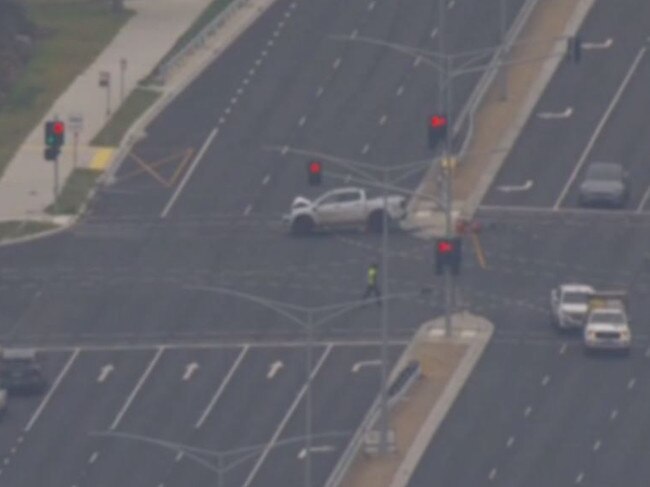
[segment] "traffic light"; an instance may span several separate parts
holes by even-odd
[[[60,147],[64,144],[65,136],[65,126],[64,122],[55,120],[56,121],[47,121],[45,124],[45,145],[44,158],[47,160],[56,160],[60,153]]]
[[[451,237],[447,238],[440,238],[436,240],[435,269],[435,273],[438,275],[444,274],[449,269],[453,275],[458,275],[460,270],[461,258],[461,244],[462,242],[460,237]]]
[[[435,114],[430,117],[428,125],[428,138],[429,148],[432,150],[436,149],[437,145],[446,138],[448,126],[448,120],[446,116],[441,114]]]
[[[309,161],[307,164],[308,181],[309,185],[314,186],[320,185],[322,181],[322,163],[318,161]]]
[[[581,58],[582,50],[582,39],[578,35],[567,38],[567,56],[572,62],[576,64],[580,62]]]

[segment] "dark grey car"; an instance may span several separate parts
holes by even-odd
[[[604,205],[620,207],[624,206],[627,199],[628,192],[626,180],[626,173],[622,165],[616,163],[596,162],[589,165],[586,171],[584,180],[579,188],[579,203],[584,206],[589,205]]]

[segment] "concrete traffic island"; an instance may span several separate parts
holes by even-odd
[[[492,335],[493,325],[483,318],[469,313],[454,314],[452,335],[446,338],[444,331],[444,317],[426,323],[422,326],[400,360],[402,365],[414,360],[419,361],[421,373],[419,377],[402,398],[391,409],[389,419],[390,427],[394,432],[394,452],[379,455],[367,453],[362,444],[340,485],[344,487],[401,487],[406,486],[422,456],[482,354]]]

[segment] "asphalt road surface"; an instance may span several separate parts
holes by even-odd
[[[587,49],[579,66],[562,65],[540,101],[515,148],[491,188],[477,217],[485,226],[480,238],[488,269],[468,276],[468,293],[486,293],[478,307],[496,324],[495,336],[469,382],[429,448],[410,483],[412,487],[493,485],[512,486],[586,485],[603,487],[615,485],[646,486],[649,473],[647,408],[643,408],[650,392],[647,369],[650,352],[650,329],[647,322],[650,285],[650,219],[644,199],[650,180],[645,164],[647,115],[644,107],[650,70],[645,54],[649,24],[648,7],[644,2],[612,2],[598,1],[582,29],[585,41],[608,47]],[[550,325],[548,300],[550,288],[567,281],[590,283],[600,289],[626,289],[634,344],[629,356],[585,355],[580,334],[560,334]],[[583,172],[580,161],[611,160],[622,162],[631,174],[632,194],[624,210],[576,209],[575,187]],[[529,179],[535,183],[527,190],[503,192],[502,186],[523,186]],[[572,107],[572,114],[566,118],[539,117],[539,113],[561,113]]]
[[[66,350],[43,350],[39,352],[52,386],[42,398],[14,398],[4,422],[0,450],[4,462],[0,472],[3,485],[97,486],[190,485],[216,485],[220,477],[224,485],[299,485],[304,475],[306,360],[304,343],[284,345],[245,344],[233,346],[203,344],[194,346],[82,347]],[[314,345],[312,376],[313,484],[321,486],[368,407],[379,384],[378,345],[321,343]],[[393,363],[402,345],[393,343],[388,352]]]
[[[0,249],[0,332],[3,344],[47,346],[43,358],[52,387],[45,398],[12,399],[0,444],[4,458],[0,483],[18,487],[211,485],[224,472],[224,485],[299,485],[304,461],[303,445],[291,443],[266,450],[221,469],[220,455],[178,456],[178,443],[220,451],[281,441],[303,433],[304,347],[305,327],[291,322],[277,308],[222,294],[217,288],[228,288],[289,304],[319,306],[357,301],[364,289],[366,267],[380,256],[380,237],[354,232],[291,240],[278,222],[295,195],[316,193],[306,188],[304,158],[267,150],[269,146],[293,146],[385,166],[432,157],[426,145],[426,119],[436,110],[438,73],[419,60],[372,46],[332,39],[334,35],[368,36],[433,50],[437,48],[437,6],[432,2],[387,2],[335,0],[280,0],[147,128],[147,134],[117,172],[114,184],[100,191],[84,221],[70,231],[44,241]],[[321,485],[378,392],[378,369],[364,366],[357,374],[350,371],[356,362],[376,359],[377,347],[363,344],[378,337],[379,311],[375,305],[351,308],[314,330],[319,345],[314,356],[314,434],[342,433],[314,438],[314,485]],[[431,244],[397,232],[390,237],[389,286],[383,293],[402,296],[389,303],[390,332],[393,337],[408,337],[417,326],[440,313],[441,284],[432,274]],[[499,16],[491,3],[459,0],[446,4],[450,52],[497,45]],[[477,79],[476,75],[457,80],[450,117],[457,113]],[[343,183],[327,165],[322,191]],[[488,307],[497,297],[479,291],[466,294]],[[507,19],[511,20],[523,1],[509,1]],[[269,368],[280,359],[284,366],[270,379]],[[222,346],[198,349],[188,344],[216,342]],[[114,433],[139,435],[139,439],[119,437]],[[478,268],[469,256],[467,269]],[[421,295],[424,286],[432,288],[430,295]],[[213,399],[212,411],[200,421]],[[241,343],[251,344],[244,356]],[[270,340],[283,346],[263,346]],[[419,174],[405,181],[414,185]]]

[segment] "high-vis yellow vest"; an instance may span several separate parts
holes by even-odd
[[[368,270],[368,284],[370,285],[374,285],[376,284],[377,274],[377,269],[374,267],[370,267]]]

